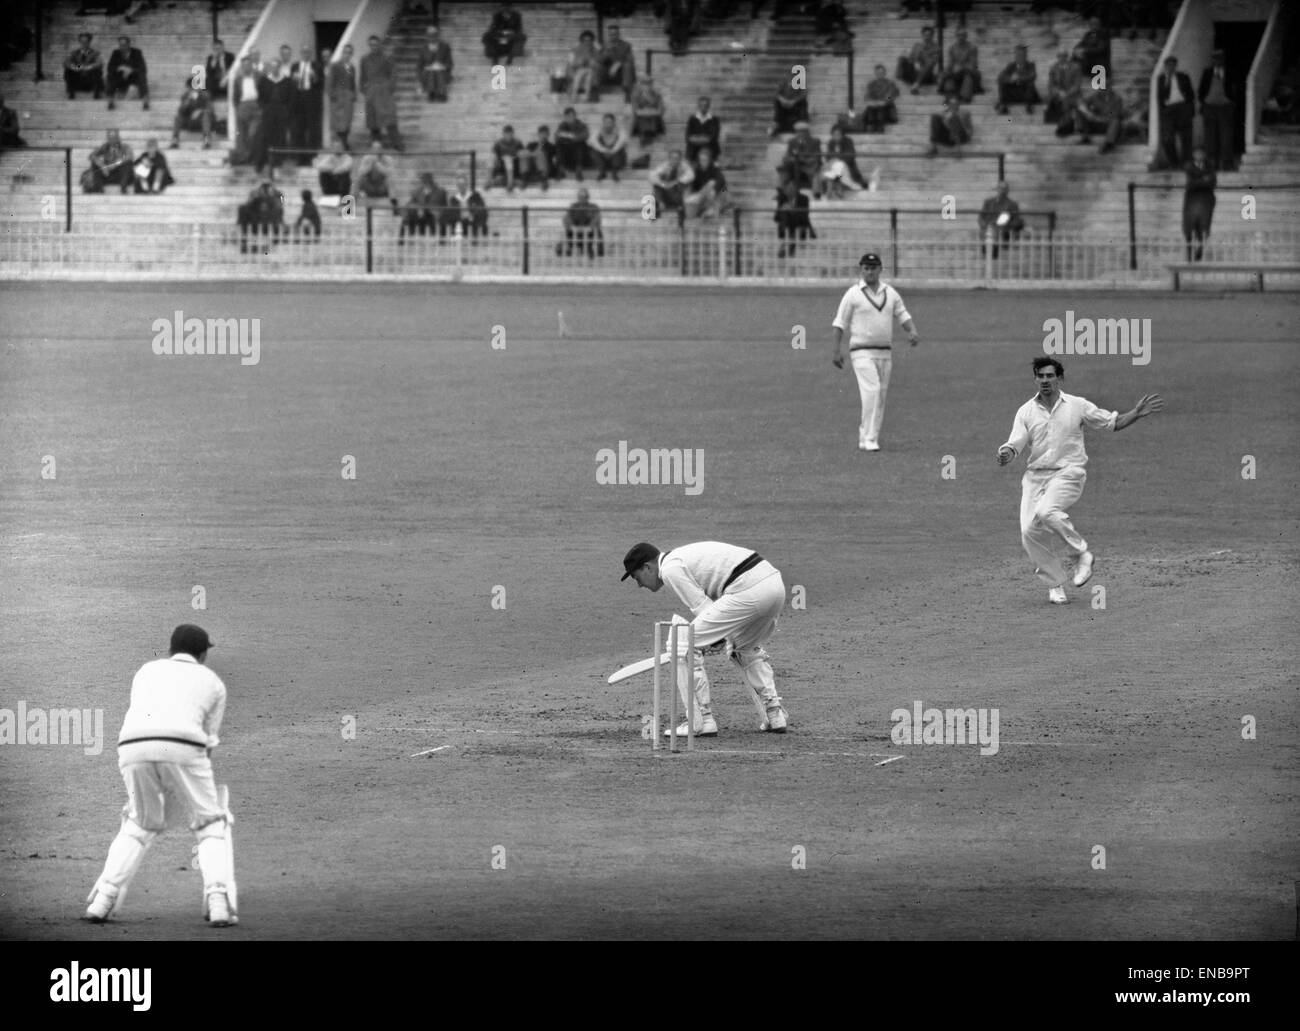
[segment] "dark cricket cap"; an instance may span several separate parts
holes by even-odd
[[[170,653],[184,652],[197,657],[213,645],[206,631],[197,625],[184,624],[176,627],[171,635],[170,648]]]
[[[879,255],[873,252],[867,252],[861,258],[859,264],[862,266],[879,266],[883,267],[883,263]]]
[[[641,542],[633,546],[626,554],[623,563],[625,570],[624,576],[619,581],[625,580],[644,564],[656,558],[660,553],[659,549],[653,545],[645,542]]]

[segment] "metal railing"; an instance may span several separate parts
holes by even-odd
[[[1181,192],[1184,188],[1182,184],[1174,184],[1130,181],[1127,185],[1128,211],[1128,244],[1130,251],[1130,270],[1138,269],[1140,242],[1148,237],[1139,233],[1137,203],[1136,199],[1138,191],[1160,192],[1164,193]],[[1251,194],[1260,191],[1291,190],[1300,192],[1300,182],[1293,183],[1256,185],[1243,187],[1232,192],[1238,195]],[[1236,212],[1232,212],[1232,217],[1238,217]],[[1270,233],[1265,236],[1275,236]],[[1291,213],[1292,220],[1295,213]]]
[[[21,159],[21,155],[35,153],[62,153],[64,157],[64,182],[63,191],[65,203],[64,224],[65,231],[71,231],[73,223],[73,182],[72,147],[46,146],[26,146],[18,148],[9,148],[0,152],[0,157],[15,157]],[[15,185],[20,182],[34,177],[25,177],[22,164],[18,170],[12,173],[12,181]],[[8,173],[7,165],[0,165]]]

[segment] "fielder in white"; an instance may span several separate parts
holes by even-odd
[[[1158,394],[1144,395],[1130,412],[1105,411],[1083,397],[1066,394],[1060,388],[1064,375],[1063,365],[1055,358],[1040,356],[1032,362],[1037,394],[1018,409],[1009,439],[997,449],[997,464],[1006,465],[1028,446],[1027,468],[1023,477],[1020,522],[1023,545],[1041,580],[1049,585],[1049,602],[1066,604],[1067,563],[1074,566],[1073,585],[1081,588],[1093,575],[1094,556],[1070,520],[1068,510],[1081,496],[1086,480],[1087,456],[1084,445],[1083,427],[1120,431],[1142,418],[1163,409],[1164,401]]]
[[[879,440],[891,370],[893,322],[896,318],[908,333],[911,346],[919,344],[919,336],[901,297],[893,287],[880,281],[882,264],[878,254],[868,253],[861,257],[862,280],[844,294],[833,322],[834,351],[833,362],[837,368],[844,368],[843,335],[848,332],[850,357],[857,378],[861,400],[861,415],[859,431],[859,450],[880,451]]]
[[[773,672],[763,645],[773,636],[787,596],[780,572],[757,553],[722,542],[708,541],[684,545],[664,553],[648,542],[635,545],[624,558],[624,580],[631,576],[642,587],[657,593],[666,583],[692,614],[696,646],[692,661],[697,737],[717,736],[718,728],[711,704],[709,680],[704,666],[705,648],[716,654],[725,647],[731,660],[739,667],[765,718],[761,729],[784,734],[789,719],[777,692]],[[689,713],[688,698],[684,695],[686,676],[680,676],[683,710]],[[688,727],[684,720],[677,732],[685,736]]]
[[[129,706],[118,740],[119,767],[128,793],[120,830],[110,847],[104,869],[91,892],[85,918],[98,924],[120,909],[129,886],[154,838],[186,807],[197,842],[197,860],[203,879],[204,913],[212,927],[224,927],[238,922],[230,828],[233,820],[214,779],[209,756],[218,743],[227,692],[221,679],[204,665],[211,642],[202,627],[181,624],[172,633],[168,658],[146,662],[133,678]]]

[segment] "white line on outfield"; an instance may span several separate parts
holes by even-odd
[[[883,760],[883,761],[873,764],[878,767],[886,765],[890,763],[901,759],[905,757],[901,755],[897,755],[892,757]]]
[[[452,745],[443,745],[412,754],[410,757],[418,757],[434,753],[453,747]]]

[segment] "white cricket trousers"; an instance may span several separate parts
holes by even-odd
[[[860,348],[851,351],[850,356],[859,387],[861,402],[861,418],[859,432],[859,445],[877,445],[884,415],[886,396],[890,378],[892,356],[890,351]]]
[[[1052,587],[1064,585],[1067,576],[1065,557],[1078,555],[1087,550],[1087,543],[1074,527],[1067,511],[1081,496],[1086,480],[1086,470],[1081,466],[1068,466],[1056,471],[1027,470],[1023,476],[1020,521],[1023,547],[1035,566],[1040,579]]]

